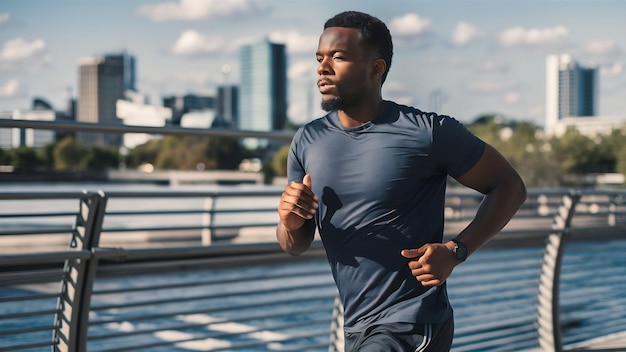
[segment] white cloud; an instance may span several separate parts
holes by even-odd
[[[487,81],[478,81],[472,83],[467,86],[468,90],[472,92],[486,93],[499,92],[504,90],[508,87],[504,84],[499,82]]]
[[[451,42],[457,45],[461,45],[466,44],[472,41],[481,35],[481,31],[476,27],[469,23],[462,21],[457,23],[451,35]]]
[[[535,120],[535,122],[539,125],[543,125],[543,121],[545,118],[545,106],[543,105],[534,105],[536,106],[531,106],[525,113],[531,118]]]
[[[411,91],[407,85],[403,82],[395,80],[386,81],[383,87],[383,93],[387,98],[395,101],[400,104],[407,105],[416,105],[415,98],[412,96]]]
[[[310,60],[302,60],[294,62],[289,64],[288,75],[289,78],[295,80],[301,80],[299,79],[315,81],[317,76],[316,71],[318,64],[312,59]]]
[[[18,83],[17,79],[13,79],[0,86],[0,96],[3,97],[12,97],[16,95],[19,87],[19,83]]]
[[[598,41],[593,41],[587,44],[585,48],[588,53],[600,55],[613,54],[618,54],[621,50],[614,41],[610,40],[596,40]]]
[[[431,25],[431,20],[427,18],[422,18],[416,14],[409,13],[391,20],[389,27],[390,30],[393,35],[404,36],[418,36],[425,33]]]
[[[153,4],[144,4],[137,8],[137,13],[154,21],[159,22],[178,20],[192,21],[196,20],[222,18],[228,18],[241,15],[246,15],[263,11],[266,8],[263,2],[255,0],[230,0],[226,1],[216,0],[182,0],[175,2],[165,2]]]
[[[504,72],[508,71],[509,67],[507,64],[501,63],[496,62],[492,60],[489,60],[482,62],[479,67],[481,70],[491,72]]]
[[[568,36],[568,29],[562,26],[555,26],[557,27],[535,28],[531,28],[527,29],[523,27],[515,27],[507,29],[500,34],[500,43],[505,46],[530,46],[550,44],[555,43]]]
[[[287,113],[291,120],[296,123],[300,123],[307,122],[301,118],[301,117],[305,115],[305,106],[296,102],[291,102],[288,107],[288,109]],[[292,117],[296,116],[300,117],[299,119],[295,119]]]
[[[178,72],[175,77],[180,81],[191,83],[198,86],[202,86],[207,84],[207,83],[211,82],[212,77],[206,72],[200,71],[202,72],[194,71],[196,72],[190,71],[184,72]]]
[[[402,92],[404,93],[408,91],[408,89],[407,85],[403,82],[395,80],[389,80],[391,81],[386,81],[384,85],[383,86],[383,90],[388,93],[397,92]]]
[[[10,15],[7,13],[0,13],[0,24],[8,23],[10,20]]]
[[[509,104],[513,104],[519,102],[521,98],[520,94],[517,92],[507,92],[504,96],[504,101]]]
[[[40,39],[35,40],[31,42],[28,42],[21,38],[7,41],[0,50],[0,62],[13,62],[28,59],[35,56],[41,55],[45,52],[46,46],[45,42]]]
[[[397,103],[402,105],[406,105],[408,106],[412,105],[416,105],[414,97],[410,96],[393,96],[392,94],[391,98]]]
[[[272,42],[281,43],[286,44],[288,52],[296,54],[308,54],[312,59],[317,48],[319,36],[310,35],[304,35],[296,31],[292,30],[291,31],[273,32],[269,37]]]
[[[617,76],[621,75],[623,71],[623,67],[621,63],[617,62],[612,65],[608,67],[601,67],[600,72],[602,76],[607,77]]]
[[[185,30],[179,37],[171,49],[172,53],[179,55],[197,55],[215,53],[225,49],[225,44],[223,38],[215,37],[207,37],[193,30]]]

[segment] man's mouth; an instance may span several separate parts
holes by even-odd
[[[321,94],[329,94],[330,92],[335,86],[332,82],[325,80],[321,80],[319,81],[318,82],[318,88]]]

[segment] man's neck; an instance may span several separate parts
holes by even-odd
[[[384,101],[380,98],[376,100],[376,101],[347,109],[338,111],[339,120],[342,126],[346,128],[353,128],[361,126],[377,118],[384,110]]]

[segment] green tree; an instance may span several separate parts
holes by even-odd
[[[205,169],[236,169],[240,162],[245,152],[236,140],[228,138],[210,138],[199,136],[166,136],[159,140],[153,140],[130,151],[127,159],[129,167],[136,167],[144,163],[152,163],[156,169],[187,170],[196,170],[200,164]]]
[[[600,162],[599,151],[596,142],[590,138],[582,134],[574,128],[570,128],[559,138],[553,138],[552,141],[554,158],[560,162],[560,167],[564,174],[571,174],[578,175],[593,171],[595,166]]]
[[[83,159],[87,153],[86,149],[71,137],[66,137],[56,145],[53,151],[54,159],[54,163],[57,169],[62,170],[79,170]]]
[[[106,148],[95,146],[86,148],[86,155],[84,155],[80,163],[81,169],[93,170],[97,170],[99,171],[113,168],[117,168],[119,164],[119,155],[118,151],[114,148]]]
[[[274,155],[272,159],[272,167],[276,176],[283,176],[281,177],[287,176],[287,160],[290,148],[290,145],[285,145],[278,150]]]
[[[501,151],[518,171],[526,184],[535,187],[545,187],[558,186],[560,182],[561,176],[559,165],[551,156],[550,149],[541,136],[540,129],[531,123],[525,122],[514,124],[510,137],[501,146]]]
[[[204,163],[209,168],[211,168],[203,157],[204,152],[204,148],[195,136],[186,136],[182,137],[176,136],[165,136],[162,140],[162,146],[155,160],[154,165],[156,169],[173,170],[190,170],[195,169],[198,163]]]
[[[618,169],[619,158],[624,145],[626,142],[626,126],[619,129],[612,130],[610,134],[601,136],[598,144],[601,158],[600,161],[603,165],[604,172],[619,172]]]
[[[238,168],[238,166],[242,159],[246,157],[246,152],[243,147],[239,144],[238,140],[228,138],[220,139],[212,138],[207,140],[207,157],[215,159],[217,169],[228,170],[234,170]]]
[[[32,171],[40,167],[40,161],[35,150],[28,147],[23,146],[13,150],[14,157],[13,160],[13,165],[16,170],[27,171]]]
[[[547,143],[542,136],[540,128],[529,122],[509,122],[497,115],[484,115],[479,117],[466,127],[483,140],[491,145],[506,157],[517,170],[527,186],[533,187],[538,186],[546,187],[559,185],[561,177],[560,165],[551,157],[551,145]]]
[[[0,165],[13,165],[13,161],[14,157],[12,152],[10,150],[6,150],[0,149]]]
[[[153,139],[141,145],[139,145],[129,151],[126,162],[128,167],[135,168],[145,163],[154,164],[157,157],[161,148],[162,142],[160,139]]]
[[[624,175],[626,175],[626,143],[623,143],[617,151],[616,160],[616,171]]]
[[[41,166],[47,169],[51,169],[54,168],[55,161],[54,158],[54,149],[56,146],[57,142],[52,142],[45,145],[37,150],[37,155],[41,163]]]

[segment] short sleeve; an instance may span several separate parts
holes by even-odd
[[[455,178],[462,176],[476,164],[482,155],[485,147],[485,142],[480,139],[466,128],[462,123],[451,117],[443,115],[438,115],[433,117],[433,130],[432,153],[435,158],[435,164],[437,168]]]
[[[306,173],[303,166],[304,165],[301,159],[302,157],[299,152],[300,147],[299,143],[302,132],[302,128],[295,133],[291,143],[287,161],[287,173],[288,183],[291,183],[293,181],[302,182],[303,178]]]

